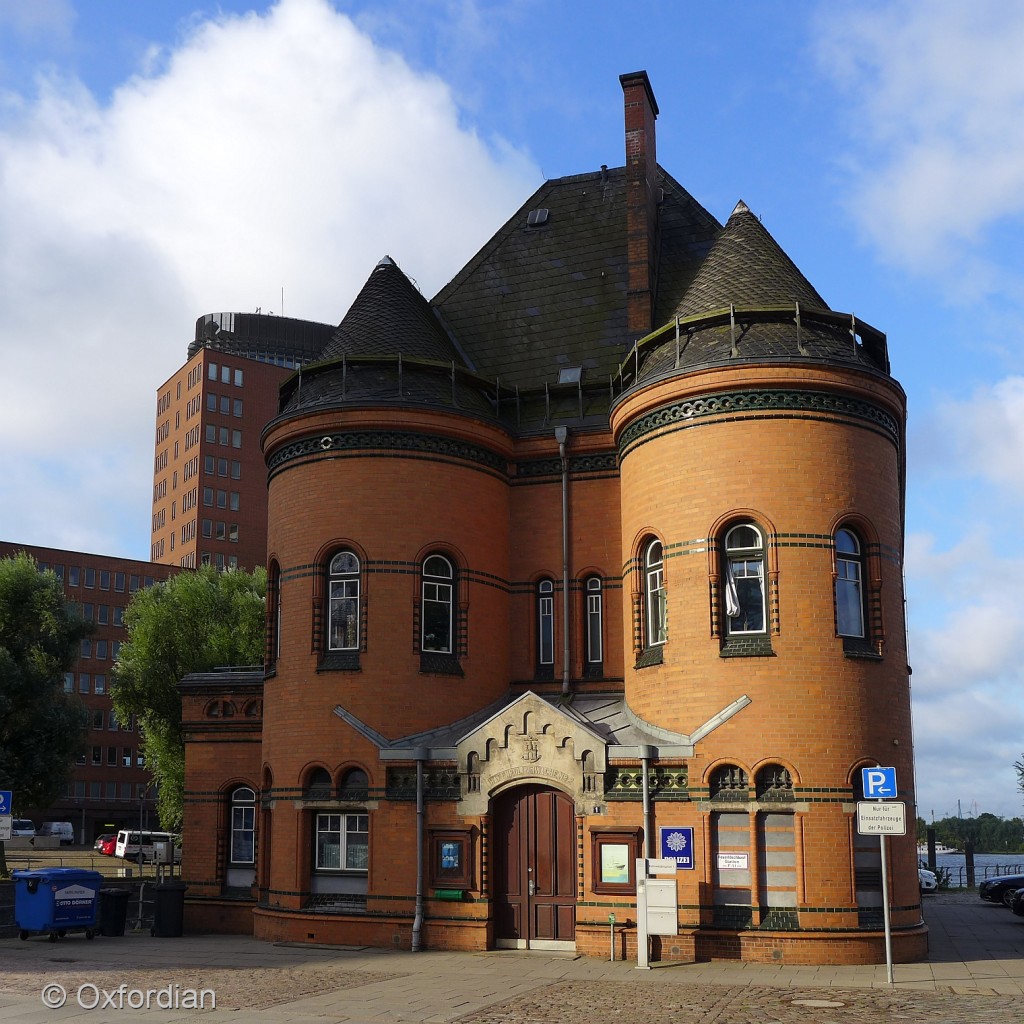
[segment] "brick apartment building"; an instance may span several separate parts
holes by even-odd
[[[113,667],[125,636],[123,613],[135,591],[167,578],[175,571],[169,567],[136,560],[0,541],[0,559],[24,551],[34,558],[41,571],[52,570],[61,581],[67,599],[77,605],[85,619],[94,625],[92,637],[82,641],[74,667],[64,675],[65,691],[77,694],[90,715],[86,751],[75,763],[66,793],[50,808],[16,806],[17,814],[33,819],[37,827],[45,820],[72,821],[78,842],[89,843],[99,834],[138,824],[141,817],[149,825],[154,825],[155,794],[145,764],[137,723],[117,721],[109,694]]]
[[[609,915],[616,915],[618,954],[637,955],[635,857],[677,857],[678,935],[652,939],[654,959],[729,958],[799,963],[884,961],[880,843],[854,827],[862,766],[893,765],[913,820],[913,759],[902,587],[905,394],[890,372],[885,335],[828,305],[742,202],[722,225],[656,163],[654,94],[643,72],[624,76],[626,166],[547,181],[429,303],[390,258],[382,259],[316,361],[288,377],[261,441],[268,475],[268,636],[266,669],[190,676],[181,683],[186,737],[185,870],[191,928],[253,933],[265,939],[463,949],[544,948],[608,955]],[[926,952],[913,837],[888,844],[894,959],[913,960]],[[198,358],[239,366],[207,349]]]
[[[191,568],[204,564],[250,570],[266,562],[266,470],[260,445],[261,430],[277,411],[279,386],[295,367],[316,358],[333,331],[331,326],[259,313],[219,313],[200,316],[185,364],[157,390],[151,552],[152,561]]]

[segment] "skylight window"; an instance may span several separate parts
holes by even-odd
[[[559,370],[557,384],[573,384],[578,383],[582,380],[583,366],[572,366],[570,367],[564,367]]]

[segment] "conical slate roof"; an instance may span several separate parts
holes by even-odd
[[[356,355],[398,356],[462,363],[462,359],[425,299],[390,257],[385,256],[376,266],[323,351],[321,358],[327,360]]]
[[[322,352],[320,359],[288,380],[282,387],[281,413],[320,406],[387,405],[453,407],[476,416],[494,417],[493,404],[476,383],[454,373],[452,365],[465,370],[465,362],[423,296],[390,257],[381,259]]]
[[[704,314],[730,305],[757,306],[799,302],[806,307],[828,309],[825,302],[744,202],[739,201],[674,313],[681,317]]]
[[[852,335],[848,319],[831,312],[827,304],[743,201],[737,204],[675,308],[669,324],[678,317],[681,321],[678,342],[672,330],[663,330],[662,339],[647,346],[640,356],[637,383],[702,366],[784,360],[824,361],[861,364],[888,372],[884,346],[860,344]]]

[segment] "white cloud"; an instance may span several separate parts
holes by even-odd
[[[996,0],[979,0],[967,5],[955,0],[935,0],[927,4],[900,0],[884,4],[823,5],[819,21],[822,65],[847,92],[851,103],[849,165],[854,176],[851,206],[864,231],[888,258],[915,271],[957,271],[951,278],[964,295],[1013,287],[981,249],[997,225],[1011,223],[1019,230],[1024,212],[1024,137],[1016,129],[1024,113],[1024,8]]]
[[[47,544],[57,535],[90,539],[103,551],[147,557],[155,390],[184,359],[196,316],[217,310],[272,310],[294,316],[336,323],[378,259],[388,252],[429,296],[447,280],[537,184],[540,175],[526,159],[499,140],[488,144],[460,123],[460,114],[446,85],[379,48],[324,0],[284,0],[268,12],[196,23],[176,50],[151,54],[147,66],[101,106],[79,83],[50,77],[39,83],[38,99],[0,95],[0,348],[5,362],[5,401],[0,407],[0,518],[5,539]],[[98,489],[100,480],[122,499],[103,523],[104,508],[61,498]]]
[[[918,471],[933,477],[972,480],[978,485],[988,485],[994,492],[983,499],[990,510],[992,501],[1001,498],[1017,503],[1024,493],[1024,377],[1014,375],[976,387],[968,397],[940,397],[912,431],[911,444],[916,453],[913,464]]]
[[[55,37],[63,41],[69,37],[77,16],[69,0],[0,0],[0,27],[7,25],[14,32],[23,37],[33,37],[46,36],[52,43]]]

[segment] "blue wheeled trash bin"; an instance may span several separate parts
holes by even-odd
[[[15,884],[15,919],[21,940],[25,940],[32,932],[48,934],[51,942],[71,931],[84,931],[87,939],[92,939],[96,931],[97,897],[103,877],[99,872],[74,868],[49,868],[32,870],[16,870],[11,873]]]

